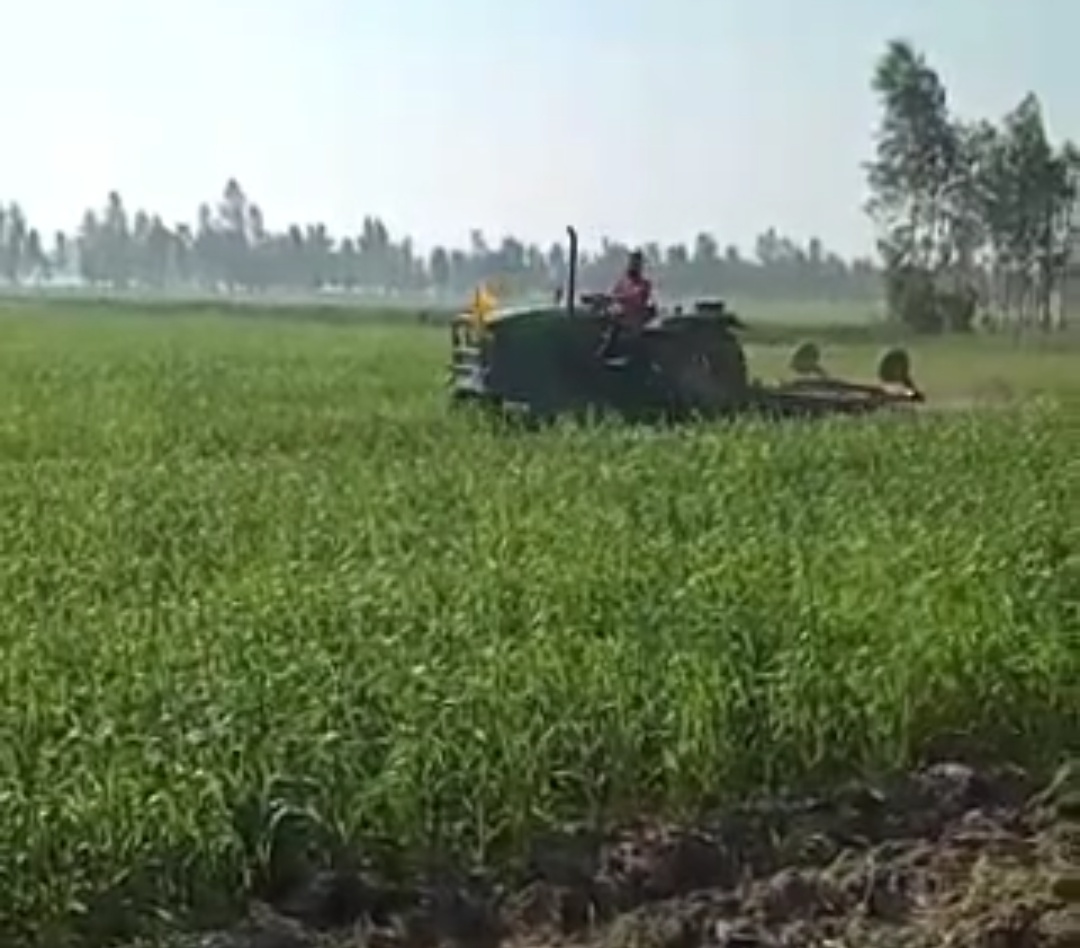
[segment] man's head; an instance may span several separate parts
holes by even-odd
[[[640,277],[644,269],[644,256],[641,250],[634,250],[629,253],[626,270],[629,275],[633,277]]]

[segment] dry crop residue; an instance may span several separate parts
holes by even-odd
[[[881,786],[853,785],[813,799],[763,801],[732,810],[691,829],[644,822],[612,832],[569,831],[536,841],[524,876],[516,880],[434,878],[402,886],[372,872],[320,872],[255,907],[246,925],[233,931],[185,938],[177,944],[202,948],[298,948],[362,946],[402,948],[588,945],[600,948],[769,948],[773,946],[879,946],[883,948],[1019,948],[1080,945],[1080,818],[1075,767],[1066,767],[1048,787],[1036,788],[1025,774],[1015,769],[978,770],[959,763],[939,763]]]

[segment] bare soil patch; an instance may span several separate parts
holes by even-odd
[[[816,797],[756,800],[686,827],[645,820],[601,833],[577,827],[536,840],[524,869],[511,878],[443,873],[405,884],[369,868],[315,872],[253,902],[250,918],[234,930],[186,936],[174,944],[200,948],[298,948],[370,946],[381,948],[482,948],[567,945],[606,948],[744,948],[875,946],[883,948],[1026,948],[1080,946],[1080,767],[1066,766],[1049,786],[1037,787],[1025,772],[1014,768],[981,769],[947,761],[880,784],[856,783]]]

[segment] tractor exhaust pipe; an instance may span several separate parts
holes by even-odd
[[[578,258],[578,236],[575,228],[568,225],[566,229],[569,240],[569,254],[566,293],[566,302],[567,312],[570,317],[575,314]]]

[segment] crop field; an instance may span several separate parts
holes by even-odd
[[[511,867],[540,832],[575,822],[685,821],[744,796],[904,772],[944,745],[974,748],[1042,774],[1079,749],[1080,724],[1080,349],[994,339],[914,343],[915,372],[931,397],[957,409],[909,419],[780,426],[752,423],[663,432],[562,428],[537,434],[500,434],[444,410],[445,333],[417,326],[329,326],[196,315],[33,313],[9,306],[0,316],[0,944],[102,944],[195,906],[203,918],[232,912],[305,846],[315,861],[350,853]],[[853,342],[825,352],[837,372],[870,376],[878,347]],[[752,348],[751,361],[763,377],[781,373],[787,348]]]

